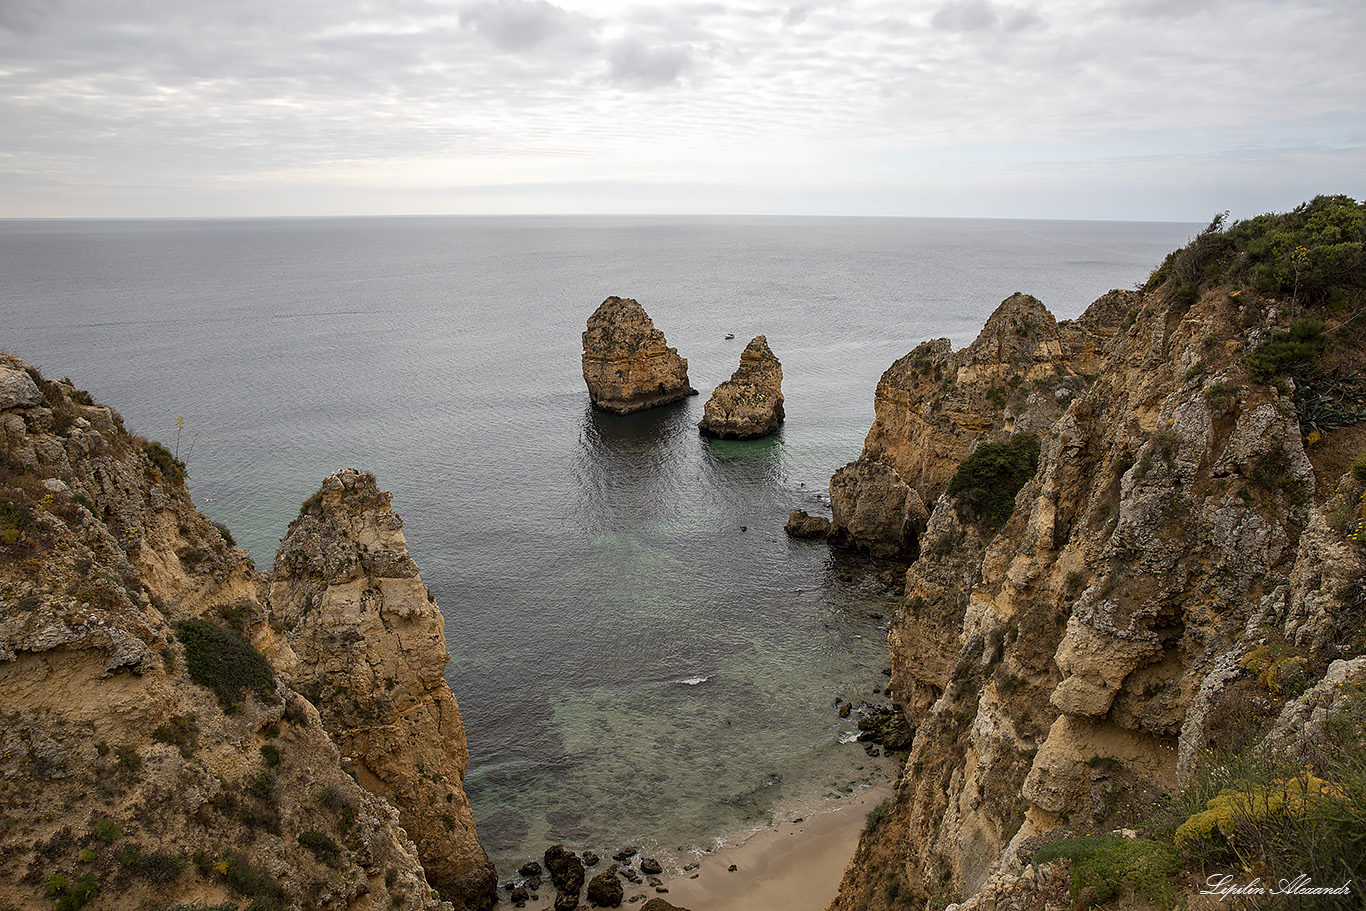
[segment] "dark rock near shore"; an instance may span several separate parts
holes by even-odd
[[[929,512],[919,494],[904,482],[890,465],[875,460],[861,459],[838,470],[831,479],[829,489],[832,514],[829,539],[832,545],[865,551],[877,557],[914,559],[918,553],[918,540],[927,523]]]
[[[586,867],[594,867],[600,862],[600,858],[595,852],[589,851],[585,851],[582,855],[582,861]]]
[[[553,908],[557,911],[572,911],[579,906],[580,900],[578,892],[561,892],[557,894]]]
[[[523,876],[529,877],[542,875],[543,870],[541,864],[533,860],[524,864],[519,868],[518,873]]]
[[[639,849],[633,845],[629,845],[622,848],[620,851],[613,855],[613,859],[621,863],[629,863],[633,857],[637,854]]]
[[[606,872],[596,874],[589,883],[587,893],[590,903],[597,906],[614,908],[621,906],[624,896],[624,890],[620,880],[614,874]]]
[[[528,890],[525,886],[516,886],[511,890],[510,899],[517,907],[523,907],[530,898],[530,894]]]
[[[548,848],[544,856],[544,863],[552,882],[560,893],[572,893],[577,905],[577,897],[584,885],[585,872],[583,864],[576,854],[567,850],[561,843]]]
[[[830,528],[830,519],[818,516],[810,516],[803,510],[799,508],[792,511],[785,526],[785,532],[790,536],[799,538],[810,539],[824,538],[828,535]]]
[[[640,864],[641,872],[648,875],[657,875],[663,872],[662,866],[658,860],[654,858],[643,858]]]
[[[688,911],[688,909],[676,906],[661,898],[652,898],[641,907],[640,911]]]

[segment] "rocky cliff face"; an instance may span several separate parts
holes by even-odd
[[[402,825],[415,842],[431,883],[458,907],[491,907],[496,895],[496,872],[477,841],[471,809],[461,787],[469,755],[458,707],[443,675],[447,659],[442,616],[407,551],[400,517],[389,507],[390,494],[378,490],[373,476],[349,469],[330,476],[292,524],[277,556],[271,588],[272,616],[286,628],[292,657],[279,663],[293,685],[320,710],[324,727],[342,752],[346,766],[367,789],[390,800],[399,809]]]
[[[98,891],[104,907],[128,909],[198,900],[210,904],[243,899],[274,907],[445,909],[394,804],[357,783],[365,774],[345,763],[314,705],[288,681],[312,646],[305,634],[294,644],[280,636],[265,581],[227,536],[192,507],[175,454],[124,431],[121,417],[66,381],[51,382],[14,357],[0,356],[0,792],[0,907],[40,907],[57,899],[77,908]],[[444,644],[421,623],[432,608],[409,597],[421,584],[386,570],[374,582],[384,595],[404,589],[376,609],[407,638],[394,665],[395,687],[378,695],[397,713],[437,715],[430,736],[449,739],[460,726],[453,702],[429,695],[445,657]],[[397,519],[378,505],[374,519],[353,515],[361,545],[394,544],[392,535],[364,535]],[[310,566],[343,547],[326,550],[296,544],[292,566]],[[354,630],[333,621],[326,631],[348,643],[371,631],[358,616]],[[411,746],[397,743],[387,752],[402,757]],[[302,628],[305,606],[289,602]],[[414,738],[422,729],[414,722],[400,732]],[[309,588],[300,573],[290,594]]]
[[[610,412],[625,414],[675,402],[698,392],[689,385],[686,359],[679,356],[676,349],[668,347],[664,334],[656,328],[644,309],[637,301],[613,296],[606,299],[589,318],[582,337],[583,349],[582,361],[583,373],[593,404]]]
[[[724,439],[752,439],[766,436],[776,431],[784,419],[781,364],[769,347],[765,336],[759,335],[749,342],[741,355],[739,366],[730,379],[718,385],[704,407],[704,416],[698,426],[703,434]]]
[[[1282,739],[1309,707],[1254,682],[1257,648],[1271,650],[1313,679],[1358,673],[1346,662],[1363,643],[1347,634],[1363,611],[1361,551],[1346,535],[1360,517],[1361,482],[1342,475],[1341,448],[1354,455],[1366,441],[1355,426],[1319,440],[1323,474],[1315,474],[1290,388],[1251,379],[1246,359],[1286,317],[1278,302],[1248,289],[1184,285],[1174,280],[1142,292],[1112,292],[1074,323],[1057,324],[1035,300],[1017,294],[1004,303],[972,346],[955,354],[944,341],[924,343],[888,370],[877,388],[877,418],[861,459],[831,480],[833,523],[853,538],[904,548],[908,519],[889,476],[880,482],[883,524],[854,522],[868,484],[848,485],[847,478],[888,472],[931,505],[907,577],[906,598],[891,625],[892,693],[918,731],[890,813],[865,836],[833,908],[884,908],[970,896],[994,874],[1017,871],[1041,839],[1097,831],[1145,818],[1142,809],[1188,780],[1203,749],[1238,725]],[[1013,514],[999,527],[964,513],[948,484],[971,449],[1025,430],[1042,438],[1037,470],[1015,497]]]

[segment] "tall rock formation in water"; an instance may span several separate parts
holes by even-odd
[[[588,319],[586,331],[582,335],[582,370],[593,405],[614,413],[625,414],[675,402],[698,393],[688,381],[687,360],[679,356],[676,349],[668,347],[664,334],[657,328],[638,301],[611,296],[607,298]]]
[[[401,518],[391,509],[389,493],[378,490],[374,477],[349,468],[327,478],[290,527],[276,558],[271,589],[272,616],[285,627],[294,658],[283,667],[293,685],[319,709],[325,729],[341,750],[348,768],[366,788],[397,805],[403,826],[416,843],[429,879],[442,895],[462,907],[489,907],[496,898],[496,873],[476,838],[472,812],[461,787],[469,756],[459,709],[443,675],[447,659],[443,618],[406,549]]]
[[[894,799],[852,860],[833,909],[887,909],[962,899],[1021,870],[1043,838],[1152,825],[1150,808],[1202,773],[1212,747],[1265,757],[1306,748],[1305,719],[1324,725],[1355,698],[1351,684],[1365,682],[1366,567],[1361,546],[1366,468],[1343,473],[1366,446],[1362,391],[1345,380],[1364,366],[1363,330],[1338,317],[1336,331],[1295,323],[1307,343],[1291,346],[1292,290],[1266,291],[1253,254],[1239,252],[1238,237],[1208,233],[1171,258],[1142,292],[1112,292],[1072,323],[1057,324],[1034,300],[1017,296],[1002,305],[974,345],[955,354],[946,341],[925,343],[892,366],[878,385],[874,426],[857,469],[888,469],[931,506],[889,635],[893,696],[917,733]],[[971,451],[1025,430],[1041,438],[1037,468],[1013,497],[1014,508],[1003,524],[986,520],[948,490]],[[892,545],[905,533],[895,497],[888,497]]]
[[[765,335],[759,335],[749,342],[740,357],[740,363],[730,379],[718,385],[704,407],[704,416],[698,425],[702,433],[724,439],[754,439],[774,433],[784,420],[781,364],[769,347]]]
[[[192,898],[211,905],[244,900],[278,907],[452,909],[432,888],[437,885],[464,907],[478,907],[488,891],[481,880],[457,872],[488,864],[467,826],[459,778],[464,756],[458,713],[441,677],[445,645],[385,497],[355,474],[334,478],[300,523],[283,559],[279,606],[245,551],[193,507],[184,482],[185,468],[168,449],[126,432],[120,415],[65,380],[52,382],[14,357],[0,354],[0,836],[0,907],[47,907],[60,896],[116,895],[129,907],[171,904]],[[402,819],[384,789],[401,798],[418,789],[406,761],[427,762],[424,794],[456,823],[443,844],[450,854],[424,870],[429,812]],[[330,719],[351,713],[348,763],[304,690],[317,697]],[[346,711],[324,698],[344,689],[352,701]],[[335,674],[335,683],[318,683],[313,661]]]

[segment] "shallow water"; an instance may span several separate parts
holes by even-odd
[[[482,834],[504,875],[557,840],[608,855],[628,841],[671,851],[767,823],[775,812],[819,799],[867,773],[862,746],[838,742],[855,727],[835,714],[834,698],[867,699],[884,680],[887,597],[870,564],[782,534],[791,508],[819,511],[830,472],[857,456],[872,418],[872,393],[881,371],[920,341],[942,335],[966,345],[1000,301],[1016,290],[1033,293],[1063,319],[1109,289],[1135,285],[1199,225],[949,220],[624,218],[471,218],[0,222],[0,343],[54,376],[68,376],[123,412],[130,428],[180,449],[199,508],[226,525],[264,568],[299,505],[332,470],[351,465],[374,472],[404,518],[410,549],[447,619],[448,678],[461,704],[472,757],[466,783]],[[636,297],[685,358],[702,397],[624,418],[593,411],[581,380],[579,335],[588,316],[608,294]],[[762,332],[783,364],[787,422],[779,435],[757,442],[707,442],[695,431],[705,396],[734,369],[746,340]]]

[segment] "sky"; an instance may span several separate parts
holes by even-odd
[[[564,0],[0,0],[0,218],[426,214],[759,214],[1205,221],[1227,209],[1235,218],[1288,209],[1322,192],[1366,198],[1366,0],[882,0],[683,2]]]

